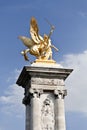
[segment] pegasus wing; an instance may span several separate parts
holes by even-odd
[[[33,46],[35,44],[32,39],[29,38],[24,36],[20,36],[18,37],[23,43],[23,44],[29,48]]]
[[[33,17],[32,16],[30,23],[30,34],[32,39],[36,44],[40,44],[40,41],[44,39],[39,35],[39,30],[37,22],[35,18]]]

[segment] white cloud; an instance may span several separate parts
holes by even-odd
[[[86,12],[81,11],[77,14],[84,18],[87,17],[87,12]]]
[[[24,91],[23,88],[18,86],[14,83],[12,85],[8,86],[7,90],[3,93],[5,94],[1,96],[0,99],[0,105],[1,103],[0,111],[4,113],[5,114],[14,115],[14,113],[17,117],[21,117],[22,114],[23,116],[24,106],[22,103],[22,100],[24,95]],[[18,76],[16,75],[18,75],[18,71],[16,69],[14,77],[10,77],[15,80]]]
[[[18,76],[21,72],[21,70],[16,69],[12,72],[10,72],[10,77],[8,77],[6,81],[9,82],[13,82],[17,80]]]
[[[87,96],[87,51],[82,52],[84,53],[78,54],[73,54],[67,55],[64,57],[64,61],[62,63],[64,67],[65,65],[65,67],[74,69],[70,76],[67,78],[66,83],[66,87],[68,91],[68,94],[65,101],[66,101],[66,109],[67,111],[71,111],[84,112],[82,113],[87,114],[87,100],[86,102]]]

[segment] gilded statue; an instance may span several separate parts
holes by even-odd
[[[51,41],[50,37],[54,30],[54,26],[51,26],[51,29],[49,35],[44,34],[43,38],[40,34],[39,36],[39,30],[37,22],[35,18],[33,16],[30,21],[30,32],[31,38],[25,37],[26,36],[21,36],[17,37],[24,43],[24,45],[28,48],[24,50],[20,53],[24,56],[24,59],[28,61],[29,59],[27,55],[27,53],[31,53],[30,54],[35,56],[37,59],[44,60],[52,60],[52,48],[54,48],[57,52],[58,50],[55,46],[51,44]]]

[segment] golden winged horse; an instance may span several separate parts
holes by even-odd
[[[54,47],[51,43],[50,37],[54,29],[54,26],[52,26],[51,30],[48,36],[45,34],[44,34],[43,38],[40,34],[39,36],[39,30],[36,19],[33,17],[32,17],[30,21],[30,32],[31,38],[29,38],[24,36],[20,36],[18,37],[24,44],[27,48],[27,49],[22,51],[21,53],[24,57],[24,59],[28,61],[29,60],[27,54],[27,53],[31,53],[29,54],[36,56],[37,59],[46,60],[52,60],[52,47],[56,49],[58,52],[58,50],[55,46]]]

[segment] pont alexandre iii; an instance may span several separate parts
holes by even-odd
[[[65,114],[64,103],[64,99],[67,94],[67,90],[65,88],[65,81],[66,79],[70,74],[73,70],[71,69],[67,69],[60,66],[62,65],[55,63],[57,62],[52,59],[52,48],[58,51],[58,49],[53,45],[52,45],[50,37],[54,30],[54,26],[52,26],[50,31],[49,35],[44,34],[44,36],[39,35],[39,30],[37,22],[35,18],[33,16],[30,21],[30,32],[31,38],[30,38],[23,36],[19,36],[19,38],[27,48],[27,49],[22,51],[21,53],[23,56],[25,60],[29,61],[28,54],[27,56],[28,53],[36,57],[36,59],[32,64],[28,66],[24,66],[22,71],[20,74],[16,83],[24,88],[24,97],[22,102],[26,107],[26,120],[25,122],[26,130],[66,130]]]

